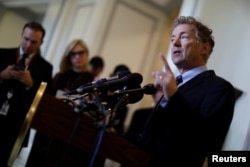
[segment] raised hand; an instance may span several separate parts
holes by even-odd
[[[32,87],[33,85],[33,80],[32,78],[29,70],[17,70],[19,71],[13,70],[12,73],[12,78],[16,79],[23,83],[24,84],[29,87]]]
[[[165,71],[157,71],[152,73],[152,75],[154,78],[154,83],[155,87],[159,88],[159,87],[163,90],[164,96],[167,99],[165,100],[169,100],[172,95],[176,92],[178,88],[177,87],[175,77],[172,71],[169,66],[167,61],[162,53],[160,53],[160,55]]]
[[[0,72],[0,79],[3,80],[12,78],[12,72],[14,68],[14,65],[11,65],[7,66],[4,70]]]

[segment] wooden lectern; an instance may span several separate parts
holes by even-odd
[[[9,167],[13,167],[12,166],[17,156],[19,151],[20,151],[21,146],[26,135],[28,130],[29,130],[31,123],[36,112],[37,108],[44,93],[46,89],[47,85],[47,83],[46,82],[42,82],[39,87],[37,91],[33,101],[29,109],[28,113],[27,113],[23,124],[21,128],[18,136],[15,143],[14,144],[12,151],[9,158],[7,166]]]
[[[60,100],[49,94],[44,93],[37,108],[36,112],[31,123],[31,127],[42,133],[64,142],[66,143],[68,142],[74,128],[76,121],[80,119],[80,123],[70,143],[74,146],[89,152],[93,151],[93,149],[98,133],[98,128],[94,124],[94,120],[86,114],[82,113],[75,113],[72,106]],[[130,167],[139,167],[147,166],[149,155],[145,152],[141,150],[136,146],[128,142],[126,139],[119,135],[111,133],[105,132],[103,136],[98,155],[111,159],[124,165]]]

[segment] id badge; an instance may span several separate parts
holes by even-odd
[[[6,103],[3,103],[2,108],[1,106],[0,114],[6,116],[8,114],[9,108],[10,106],[8,102],[4,102]]]
[[[11,90],[7,92],[7,97],[6,101],[2,104],[2,106],[0,110],[0,115],[2,115],[6,116],[8,113],[10,106],[9,101],[13,96],[13,90]]]

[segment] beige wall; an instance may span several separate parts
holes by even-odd
[[[1,17],[0,28],[0,47],[14,47],[20,44],[21,34],[23,26],[23,24],[27,21],[26,19],[15,14],[16,13],[6,11]]]

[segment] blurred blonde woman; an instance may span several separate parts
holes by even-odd
[[[69,44],[66,48],[66,49],[61,60],[60,67],[60,71],[54,76],[52,84],[52,92],[54,93],[59,89],[64,91],[73,90],[86,83],[90,82],[94,80],[94,77],[88,69],[89,55],[89,50],[86,44],[83,40],[79,39],[76,39],[69,43]]]

